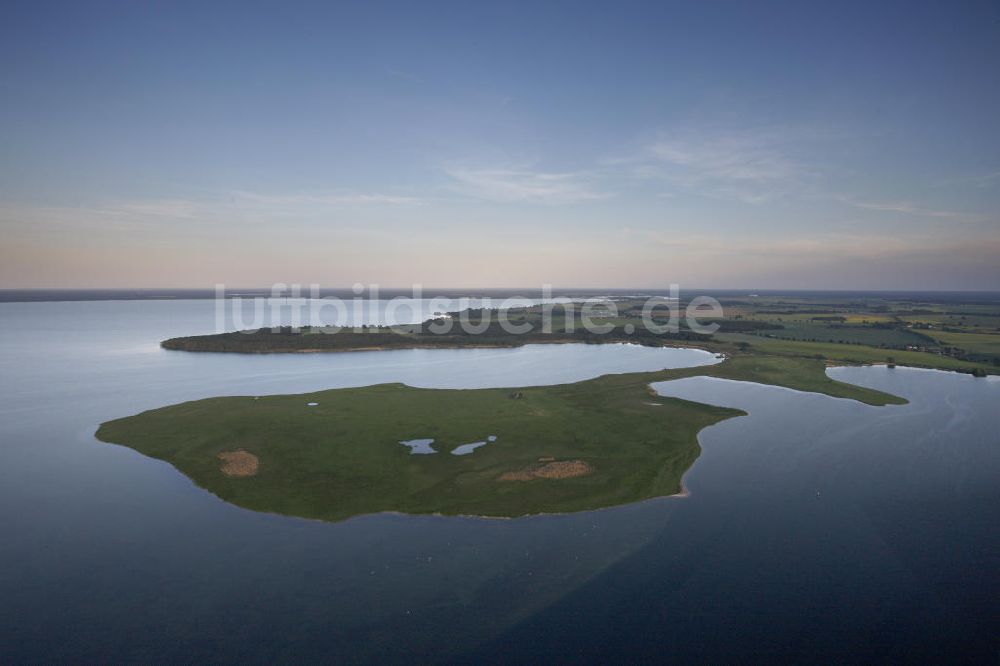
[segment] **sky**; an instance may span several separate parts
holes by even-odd
[[[995,2],[688,2],[400,2],[7,2],[0,3],[0,288],[267,286],[276,283],[448,287],[585,287],[959,290],[1000,288],[1000,3]]]

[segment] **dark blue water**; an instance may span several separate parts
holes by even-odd
[[[836,378],[906,396],[912,404],[880,408],[779,388],[698,377],[654,385],[662,394],[746,409],[751,415],[712,426],[702,433],[703,454],[685,480],[692,496],[673,507],[673,520],[639,551],[482,649],[481,656],[550,659],[765,663],[777,660],[821,662],[997,663],[1000,610],[1000,382],[932,371],[877,368],[840,368],[829,373]]]
[[[194,660],[237,661],[361,659],[408,660],[535,659],[749,661],[778,657],[821,660],[920,660],[965,656],[989,662],[997,656],[1000,489],[1000,382],[942,373],[872,368],[836,370],[836,377],[906,395],[910,406],[880,408],[771,388],[701,378],[659,387],[667,394],[749,409],[751,416],[722,423],[702,432],[703,454],[685,481],[692,495],[590,513],[508,520],[375,515],[329,524],[258,514],[224,504],[165,464],[92,438],[99,422],[182,400],[229,393],[300,391],[399,380],[426,386],[486,386],[572,381],[596,374],[711,362],[704,353],[617,346],[546,346],[512,350],[425,351],[283,356],[195,355],[157,349],[160,338],[212,330],[212,302],[122,302],[0,304],[0,660]]]

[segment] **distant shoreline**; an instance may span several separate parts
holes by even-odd
[[[0,289],[0,302],[56,302],[146,300],[211,300],[217,297],[214,289],[151,288],[147,289],[41,289]],[[916,300],[926,299],[957,302],[985,302],[1000,299],[1000,291],[978,290],[946,291],[916,290],[909,291],[891,290],[706,289],[683,288],[681,295],[701,294],[715,296],[747,297],[753,294],[761,296],[804,296],[813,295],[834,296],[899,297]],[[484,288],[478,289],[444,288],[434,289],[424,288],[421,297],[425,299],[439,297],[444,298],[479,297],[502,298],[512,297],[539,298],[543,296],[542,290],[537,288]],[[616,288],[598,288],[557,288],[546,294],[554,297],[635,296],[639,295],[670,296],[670,289]],[[227,289],[226,298],[263,298],[272,296],[271,288],[246,288],[242,289]],[[370,294],[356,294],[350,289],[320,289],[320,298],[333,297],[345,299],[363,298],[369,300]],[[385,288],[379,290],[378,297],[383,300],[399,297],[410,298],[414,296],[412,288]]]

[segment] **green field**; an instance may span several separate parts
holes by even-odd
[[[877,347],[881,346],[932,345],[933,342],[922,336],[909,330],[900,328],[886,328],[858,325],[830,326],[810,322],[797,325],[790,325],[783,329],[766,331],[767,335],[782,339],[849,344],[859,344]]]
[[[910,315],[900,317],[906,322],[918,324],[929,324],[938,329],[943,327],[961,329],[973,332],[1000,334],[1000,318],[980,315],[951,315],[945,314],[925,315]]]
[[[697,433],[706,426],[743,413],[739,411],[656,396],[649,387],[650,382],[702,375],[773,384],[881,405],[906,402],[894,396],[828,379],[820,361],[746,355],[713,366],[607,376],[574,384],[514,389],[450,390],[420,389],[394,384],[295,395],[222,397],[183,403],[104,423],[96,433],[99,440],[126,445],[146,455],[167,461],[220,498],[249,509],[333,521],[361,514],[389,511],[506,517],[593,509],[679,493],[683,475],[699,455]],[[503,475],[536,468],[550,460],[557,462],[581,462],[590,472],[577,477],[504,480]],[[252,454],[260,464],[254,476],[236,477],[223,474],[218,454],[236,451]],[[436,455],[411,455],[400,441],[433,437]],[[484,440],[492,434],[498,438],[467,456],[455,456],[449,452],[461,445]]]
[[[1000,356],[1000,335],[979,333],[969,333],[931,330],[923,332],[946,346],[955,347],[971,352],[976,353]]]
[[[728,343],[734,346],[743,343],[750,345],[748,352],[759,354],[793,357],[813,357],[844,364],[862,364],[885,363],[891,358],[895,364],[935,369],[968,372],[980,369],[996,372],[984,364],[926,352],[881,349],[860,345],[845,345],[833,343],[820,343],[786,340],[741,334],[716,334],[715,339],[721,343]]]

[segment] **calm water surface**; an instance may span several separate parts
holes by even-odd
[[[739,407],[752,413],[702,431],[703,454],[684,481],[692,495],[582,514],[503,520],[373,515],[333,524],[258,514],[227,505],[196,487],[169,465],[92,439],[99,422],[179,401],[226,394],[293,392],[394,381],[429,387],[487,387],[568,382],[603,374],[715,362],[713,356],[693,350],[658,350],[629,346],[535,346],[514,350],[424,350],[328,355],[258,356],[189,354],[159,350],[159,339],[214,330],[212,301],[0,303],[0,659],[204,659],[247,662],[279,659],[488,660],[540,658],[742,660],[776,657],[911,660],[960,655],[995,660],[1000,596],[1000,411],[1000,382],[942,373],[886,368],[837,369],[834,377],[907,396],[911,405],[880,408],[775,388],[699,378],[656,385],[663,394]],[[365,323],[382,322],[377,304]]]

